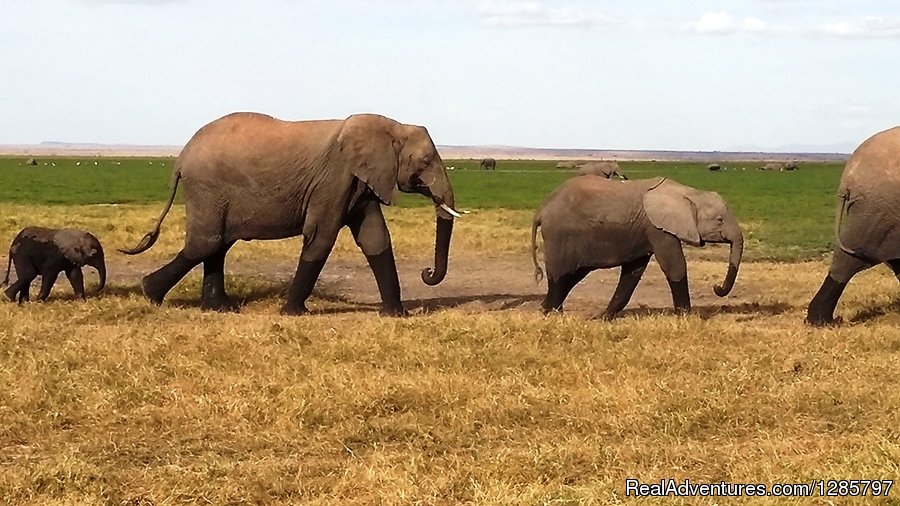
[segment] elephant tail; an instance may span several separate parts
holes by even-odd
[[[537,245],[536,241],[537,235],[537,230],[541,225],[541,219],[540,210],[534,217],[532,228],[531,239],[531,250],[534,269],[534,276],[536,283],[540,283],[544,277],[544,273],[537,261]]]
[[[9,283],[9,277],[11,268],[12,258],[12,250],[10,250],[8,257],[8,261],[6,273],[4,278],[0,286],[7,286]]]
[[[835,230],[835,240],[838,247],[844,252],[854,257],[860,258],[860,255],[855,251],[845,246],[841,240],[841,233],[843,217],[849,207],[848,203],[850,199],[849,190],[841,196],[841,205],[838,212]]]
[[[154,229],[147,233],[138,245],[131,249],[118,249],[119,252],[130,255],[137,255],[147,250],[153,246],[158,239],[161,226],[166,216],[170,210],[176,197],[177,187],[181,177],[180,168],[176,168],[173,174],[173,180],[171,186],[171,193],[168,201],[157,221]]]

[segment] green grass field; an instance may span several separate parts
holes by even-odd
[[[748,260],[772,260],[787,261],[819,258],[831,251],[835,197],[842,166],[835,164],[805,164],[796,172],[757,171],[753,162],[735,164],[747,170],[729,170],[716,173],[707,171],[704,164],[669,162],[623,162],[622,169],[631,179],[664,176],[695,187],[719,192],[738,216],[745,230]],[[65,205],[113,203],[144,204],[162,202],[167,198],[173,159],[49,158],[39,160],[38,167],[24,166],[25,158],[0,158],[0,203],[47,205]],[[503,209],[533,211],[554,188],[574,174],[573,170],[557,170],[553,161],[500,161],[499,171],[480,171],[473,160],[447,160],[445,165],[456,167],[450,173],[459,209]],[[422,207],[431,205],[428,200],[414,195],[402,195],[398,202],[400,207]]]

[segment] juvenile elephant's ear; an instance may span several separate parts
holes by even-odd
[[[391,131],[391,120],[383,117],[371,115],[351,116],[346,120],[338,138],[339,149],[351,172],[368,186],[384,204],[390,205],[396,193],[399,167],[398,154],[396,147],[397,142]]]
[[[662,185],[645,193],[643,197],[644,210],[650,222],[656,227],[677,237],[682,241],[693,246],[700,246],[700,238],[697,220],[697,210],[693,202],[675,189]]]

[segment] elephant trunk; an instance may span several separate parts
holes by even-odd
[[[717,296],[723,297],[729,294],[733,287],[736,279],[741,261],[743,250],[743,238],[739,228],[736,233],[732,236],[728,269],[723,285],[714,286],[714,291]]]
[[[90,264],[97,270],[99,278],[99,283],[97,291],[99,292],[103,290],[105,286],[106,282],[106,268],[104,259],[101,255],[94,263]]]
[[[455,215],[459,216],[454,209],[454,196],[445,171],[442,177],[438,177],[430,188],[436,207],[436,221],[434,267],[423,269],[421,276],[424,283],[430,286],[437,285],[443,281],[447,272],[449,257],[449,251]]]

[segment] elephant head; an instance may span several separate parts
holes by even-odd
[[[729,293],[734,285],[740,264],[743,250],[743,235],[737,220],[719,193],[699,190],[670,181],[665,180],[648,191],[643,198],[643,206],[648,219],[654,226],[677,237],[683,242],[699,247],[707,243],[727,243],[731,245],[728,271],[723,284],[713,288],[716,295],[723,297]]]
[[[93,235],[87,232],[69,229],[57,231],[53,239],[65,258],[74,265],[81,267],[86,265],[92,267],[98,272],[99,278],[98,292],[105,288],[106,278],[106,270],[104,250],[99,240]]]
[[[356,115],[347,119],[338,139],[341,151],[349,156],[349,167],[353,174],[367,185],[385,205],[391,205],[397,189],[406,193],[418,193],[429,198],[434,202],[436,214],[436,229],[434,267],[422,270],[422,281],[432,286],[441,282],[446,275],[454,217],[460,216],[454,209],[455,201],[453,192],[445,166],[427,130],[421,126],[402,124],[384,117],[375,115]]]

